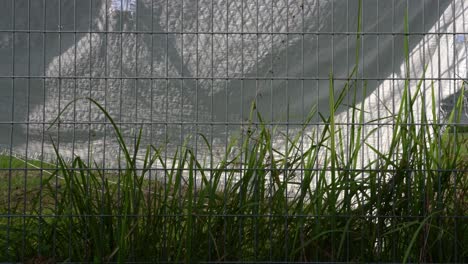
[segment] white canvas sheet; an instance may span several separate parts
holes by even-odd
[[[356,35],[346,33],[357,31],[357,0],[342,1],[322,0],[296,1],[274,0],[244,1],[151,1],[147,0],[125,1],[125,6],[118,0],[109,2],[97,1],[92,10],[80,9],[90,14],[93,33],[63,34],[56,56],[41,60],[41,55],[33,58],[44,63],[45,80],[15,81],[15,92],[7,82],[2,83],[0,142],[3,149],[9,150],[11,145],[18,154],[53,156],[51,140],[59,142],[61,152],[66,156],[91,154],[93,159],[102,160],[105,155],[107,167],[111,165],[118,151],[110,126],[104,126],[105,118],[92,104],[83,100],[73,103],[60,117],[61,125],[45,132],[42,123],[53,121],[69,102],[77,98],[92,97],[101,103],[118,122],[127,138],[133,138],[139,123],[143,123],[143,144],[163,145],[169,140],[169,146],[178,145],[188,135],[199,132],[209,135],[213,132],[215,144],[222,148],[227,134],[241,129],[238,123],[247,119],[251,102],[255,100],[266,122],[301,122],[313,105],[326,115],[328,110],[330,72],[336,77],[334,92],[338,93],[355,65]],[[467,6],[463,0],[419,1],[394,0],[387,1],[363,0],[363,11],[363,35],[358,44],[360,55],[359,78],[367,79],[367,91],[359,90],[360,102],[365,98],[366,122],[390,114],[399,104],[406,74],[404,60],[404,35],[390,32],[404,33],[405,10],[408,9],[410,60],[410,77],[419,79],[426,64],[427,70],[423,87],[427,97],[434,79],[437,95],[437,104],[459,91],[461,82],[449,79],[466,77],[467,24],[465,17]],[[384,150],[390,131],[390,126],[383,126],[375,137],[375,144]],[[21,41],[3,40],[5,54],[15,46],[18,53],[26,47]],[[341,108],[336,119],[346,123],[349,117],[347,109]],[[123,30],[154,34],[117,33]],[[419,109],[431,107],[427,99],[424,105],[418,104]],[[213,122],[232,125],[209,126]],[[442,117],[448,106],[438,112]],[[11,64],[7,63],[2,67],[11,69]],[[17,121],[19,125],[8,125],[12,121]],[[28,59],[23,59],[22,63],[28,66]],[[458,33],[445,35],[432,33]],[[33,56],[36,47],[31,45]]]

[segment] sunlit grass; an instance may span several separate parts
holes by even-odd
[[[86,163],[78,156],[69,164],[57,153],[58,169],[48,168],[42,172],[43,181],[38,181],[39,171],[3,171],[1,177],[3,199],[0,244],[5,250],[0,256],[0,261],[20,261],[39,257],[56,261],[157,261],[178,262],[215,261],[336,261],[459,262],[466,259],[468,230],[465,217],[468,213],[467,191],[466,134],[454,133],[444,127],[430,124],[418,127],[410,123],[412,100],[402,102],[399,113],[395,117],[395,128],[388,153],[379,153],[375,147],[376,158],[363,168],[358,167],[355,161],[358,151],[367,143],[359,141],[362,125],[355,126],[352,146],[346,150],[351,155],[344,155],[339,146],[343,145],[341,131],[334,126],[333,118],[324,118],[325,127],[319,136],[301,134],[289,139],[288,148],[282,151],[275,149],[272,139],[277,131],[262,124],[261,115],[252,107],[252,119],[255,115],[260,124],[250,130],[257,132],[245,134],[243,142],[232,138],[223,158],[212,169],[199,163],[190,146],[180,147],[167,164],[163,154],[154,146],[147,146],[143,166],[136,166],[139,140],[134,149],[129,149],[113,119],[96,101],[90,100],[102,110],[113,125],[126,163],[118,172],[108,172]],[[32,168],[19,159],[2,156],[2,167]],[[317,139],[308,147],[302,146],[300,140],[304,136]],[[330,101],[332,113],[339,106],[341,95]],[[460,99],[454,112],[462,108]],[[201,137],[210,149],[207,138]],[[154,178],[149,179],[150,170]],[[319,157],[323,162],[318,166]]]

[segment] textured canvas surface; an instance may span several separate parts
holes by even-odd
[[[136,10],[136,1],[134,0],[112,0],[111,5],[111,10],[115,12],[116,11],[131,12],[135,12]]]
[[[464,16],[466,5],[461,1],[408,1],[403,0],[387,1],[363,0],[363,32],[368,32],[356,44],[356,35],[346,33],[357,31],[358,1],[311,0],[307,1],[265,0],[253,1],[186,1],[115,0],[111,1],[63,1],[47,6],[35,1],[30,22],[27,18],[27,1],[18,1],[3,10],[4,27],[9,29],[46,28],[48,34],[0,33],[1,76],[38,76],[34,78],[1,78],[0,144],[7,150],[11,145],[16,153],[52,155],[51,140],[59,143],[61,151],[67,155],[96,153],[92,158],[101,159],[105,156],[112,160],[118,151],[110,127],[103,125],[105,118],[89,101],[81,100],[74,102],[64,111],[65,106],[77,98],[92,97],[102,104],[119,123],[127,138],[132,138],[143,122],[143,143],[178,145],[188,135],[198,132],[214,136],[214,142],[222,142],[226,134],[240,129],[239,122],[247,119],[251,102],[256,100],[258,108],[268,122],[301,122],[314,104],[326,116],[328,109],[330,72],[335,76],[335,93],[339,92],[355,64],[356,49],[360,52],[359,78],[367,79],[366,92],[359,90],[360,101],[366,98],[367,120],[372,120],[398,105],[406,74],[404,67],[404,34],[389,34],[389,32],[404,33],[405,12],[408,8],[410,61],[412,78],[420,78],[426,64],[426,78],[449,78],[466,77],[466,36],[423,34],[466,32]],[[450,100],[442,101],[458,91],[459,83],[448,80],[437,82],[437,99],[446,105],[439,114],[450,108]],[[48,125],[62,112],[59,125],[47,130]],[[338,118],[346,123],[348,109],[342,107]],[[14,20],[9,14],[14,7],[16,11]],[[431,81],[426,82],[424,87],[428,92]],[[381,138],[388,131],[382,130]]]

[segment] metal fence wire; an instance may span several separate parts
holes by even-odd
[[[57,262],[250,262],[254,263],[405,262],[468,262],[468,215],[467,139],[468,111],[464,89],[468,63],[468,7],[465,0],[39,0],[0,0],[0,262],[52,263]]]

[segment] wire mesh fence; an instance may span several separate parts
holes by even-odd
[[[463,0],[298,0],[0,0],[0,204],[0,262],[9,262],[193,262],[314,263],[341,262],[468,262],[467,97],[464,91],[468,63],[467,6]]]

